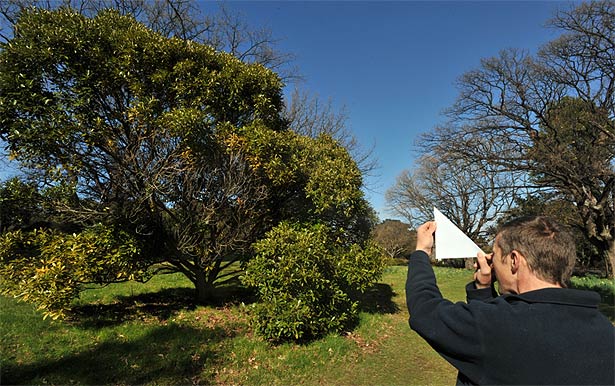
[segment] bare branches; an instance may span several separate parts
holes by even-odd
[[[436,155],[426,154],[419,159],[419,167],[412,173],[406,171],[398,177],[396,185],[387,192],[386,197],[389,207],[396,213],[405,217],[414,226],[431,218],[434,205],[445,213],[469,235],[477,238],[483,236],[486,229],[502,211],[509,208],[517,194],[518,189],[512,173],[505,173],[485,163],[474,163],[468,160],[451,158],[445,154]]]
[[[363,175],[367,175],[374,172],[377,167],[377,162],[373,157],[373,147],[368,149],[362,148],[354,135],[347,126],[348,115],[344,107],[336,113],[331,100],[324,103],[316,97],[313,97],[304,92],[294,89],[291,98],[290,104],[288,104],[285,113],[285,117],[289,123],[290,129],[299,134],[314,138],[323,134],[328,135],[335,139],[350,152],[353,158],[357,163]]]
[[[615,6],[610,1],[595,1],[557,14],[550,24],[564,31],[560,37],[545,45],[534,58],[519,50],[504,50],[496,57],[482,60],[480,68],[462,75],[458,84],[460,91],[459,99],[448,112],[450,122],[433,133],[424,135],[422,141],[439,162],[449,163],[447,156],[476,172],[486,164],[497,173],[513,173],[515,178],[507,180],[506,185],[520,188],[533,186],[558,192],[559,197],[575,203],[580,218],[584,219],[587,237],[600,249],[608,254],[615,239],[615,213],[608,206],[596,205],[606,197],[613,197],[613,179],[615,174]],[[463,192],[459,191],[458,202],[463,202]],[[611,264],[615,266],[615,256],[610,256]],[[492,181],[482,181],[487,187]],[[425,179],[435,185],[437,181]]]

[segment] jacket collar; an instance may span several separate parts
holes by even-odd
[[[546,288],[537,290],[525,292],[521,294],[507,294],[503,295],[507,302],[522,301],[529,303],[546,303],[567,305],[587,307],[596,308],[600,302],[600,295],[593,291],[580,290],[564,288]]]

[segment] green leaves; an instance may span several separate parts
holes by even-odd
[[[37,304],[45,313],[45,317],[50,316],[56,318],[63,316],[69,307],[70,303],[79,293],[83,284],[90,283],[102,284],[130,279],[143,279],[146,275],[143,267],[139,265],[137,258],[141,249],[137,242],[126,233],[98,224],[77,234],[67,235],[52,230],[36,230],[29,232],[17,231],[4,233],[0,238],[0,291],[4,294]]]
[[[382,256],[379,249],[369,243],[363,247],[356,244],[346,248],[334,239],[330,229],[323,225],[315,225],[282,223],[267,234],[266,238],[255,244],[257,256],[249,262],[246,273],[242,279],[243,283],[257,290],[260,301],[252,307],[255,329],[263,336],[274,341],[313,339],[332,332],[340,332],[352,325],[358,315],[358,302],[350,297],[353,291],[364,290],[380,276],[384,266]]]
[[[287,131],[277,132],[257,123],[238,130],[238,135],[244,139],[237,141],[237,134],[231,134],[227,139],[227,146],[249,153],[253,169],[261,171],[269,180],[276,190],[282,194],[301,190],[303,197],[293,196],[293,210],[297,215],[297,209],[306,216],[320,217],[327,212],[334,213],[336,220],[345,223],[354,215],[363,210],[362,175],[348,151],[330,136],[322,135],[315,139]]]
[[[163,262],[186,275],[194,283],[201,300],[206,301],[222,269],[237,261],[247,261],[253,256],[252,244],[282,221],[322,225],[326,231],[305,226],[284,232],[292,238],[289,251],[269,238],[258,248],[273,249],[276,256],[301,256],[299,246],[311,243],[301,260],[291,260],[290,264],[261,267],[273,276],[264,286],[275,293],[275,314],[296,318],[280,336],[316,335],[325,330],[339,330],[352,317],[355,307],[347,292],[363,287],[375,277],[376,263],[356,264],[356,259],[373,261],[373,251],[363,245],[369,209],[361,191],[361,173],[347,151],[328,135],[314,139],[291,132],[283,118],[282,83],[278,76],[261,65],[243,63],[237,58],[204,45],[175,38],[166,38],[144,27],[132,17],[105,10],[91,19],[67,9],[50,12],[33,9],[19,19],[13,39],[3,46],[0,55],[0,136],[6,139],[16,160],[30,169],[40,187],[48,189],[50,210],[63,223],[76,227],[75,235],[46,231],[4,235],[5,252],[1,270],[14,283],[22,282],[23,294],[7,289],[8,293],[36,302],[59,316],[84,282],[104,283],[129,279],[150,265]],[[284,274],[290,286],[274,280],[278,271]],[[304,288],[314,288],[314,292],[300,295]],[[313,317],[318,321],[314,326],[307,320]]]

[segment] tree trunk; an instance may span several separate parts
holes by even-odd
[[[607,274],[607,278],[615,278],[615,239],[607,240],[608,247],[605,253],[605,259]]]
[[[215,287],[212,282],[209,281],[207,276],[204,271],[198,271],[195,275],[196,279],[195,283],[196,293],[197,302],[203,304],[211,303],[213,299],[214,295]]]

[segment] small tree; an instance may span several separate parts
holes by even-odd
[[[397,220],[387,219],[374,227],[372,234],[374,240],[387,255],[390,259],[407,258],[414,249],[416,245],[416,233],[414,230],[410,230],[410,225]]]

